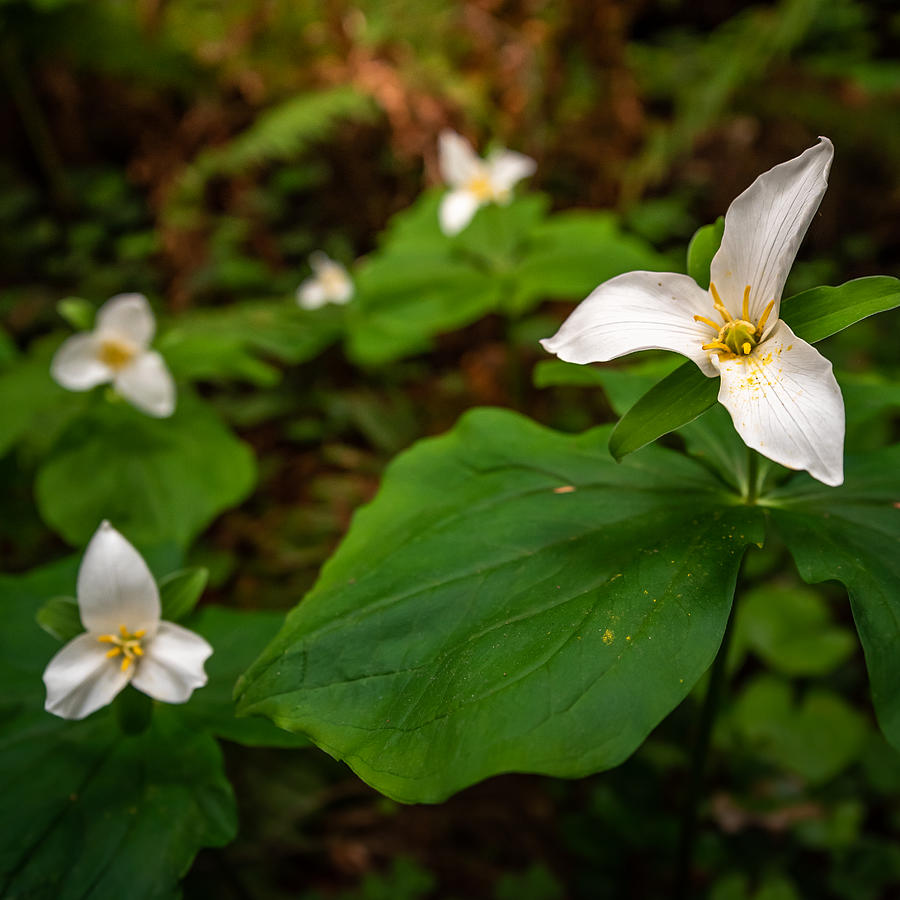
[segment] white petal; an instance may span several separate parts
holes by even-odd
[[[693,360],[707,376],[714,376],[716,371],[701,345],[712,340],[710,327],[694,321],[693,315],[710,315],[708,294],[687,275],[640,271],[626,273],[603,283],[577,307],[554,336],[541,341],[543,347],[565,361],[576,363],[604,362],[639,350],[662,349],[677,352]]]
[[[95,331],[124,339],[143,349],[149,345],[155,333],[155,319],[146,297],[140,294],[120,294],[109,299],[100,309],[97,314]]]
[[[191,631],[171,622],[163,621],[152,641],[144,645],[145,655],[139,662],[132,683],[138,689],[158,700],[170,703],[182,703],[188,700],[193,690],[206,684],[207,680],[203,665],[214,650],[203,638]]]
[[[487,161],[490,183],[494,190],[498,192],[504,192],[508,191],[521,180],[534,174],[536,167],[536,161],[523,154],[514,151],[500,150],[491,154]]]
[[[768,302],[775,300],[775,306],[768,321],[770,328],[778,318],[782,291],[800,244],[827,188],[827,179],[833,156],[833,144],[823,136],[818,144],[793,159],[778,165],[758,177],[730,206],[726,214],[723,241],[711,264],[711,276],[726,306],[733,315],[740,315],[745,285],[750,285],[750,318],[757,322]]]
[[[452,187],[460,187],[478,175],[483,166],[483,162],[477,155],[468,140],[454,131],[448,129],[441,132],[439,138],[438,159],[441,176],[445,183]]]
[[[745,443],[765,456],[789,468],[806,470],[815,478],[833,487],[843,482],[843,449],[845,422],[843,400],[830,363],[809,344],[795,336],[786,324],[779,320],[768,339],[763,342],[745,359],[720,362],[716,355],[713,359],[722,376],[718,400],[728,409],[735,427]]]
[[[326,295],[324,287],[316,276],[303,281],[297,289],[296,294],[296,299],[299,306],[304,309],[309,310],[314,310],[319,308],[324,305],[327,301]]]
[[[452,236],[460,232],[468,225],[481,203],[474,193],[461,189],[448,192],[442,199],[439,211],[439,219],[441,230],[445,235]]]
[[[155,351],[145,351],[134,358],[132,362],[119,371],[116,375],[113,383],[116,391],[141,411],[155,417],[162,418],[172,415],[175,409],[176,394],[174,381],[161,355]]]
[[[43,677],[47,692],[45,707],[47,711],[66,719],[81,719],[111,702],[118,693],[126,686],[132,675],[133,667],[122,673],[120,659],[106,657],[109,645],[98,642],[96,634],[81,634],[65,645],[49,662],[44,672]]]
[[[77,590],[81,620],[86,629],[97,634],[117,632],[122,624],[131,632],[143,629],[149,634],[155,633],[160,617],[160,602],[157,586],[144,560],[131,544],[106,521],[100,526],[88,545],[78,573]]]
[[[99,359],[100,342],[95,333],[85,333],[69,337],[57,350],[51,362],[51,375],[60,385],[69,390],[84,391],[113,379],[113,370]]]

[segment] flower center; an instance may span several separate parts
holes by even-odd
[[[147,634],[143,628],[131,633],[125,625],[120,625],[118,636],[114,634],[107,634],[98,636],[98,642],[114,644],[106,654],[107,658],[115,658],[122,654],[121,671],[126,671],[132,663],[136,663],[137,659],[145,654],[141,644],[141,639]]]
[[[116,339],[108,338],[102,341],[98,353],[98,357],[100,361],[115,371],[119,370],[131,362],[136,353],[136,348],[128,342]]]
[[[466,186],[466,190],[482,202],[488,201],[494,198],[494,190],[488,175],[484,173],[480,173],[469,180]]]
[[[710,282],[710,291],[713,297],[713,305],[725,323],[721,325],[708,317],[697,315],[693,316],[694,320],[709,325],[717,334],[714,340],[702,345],[702,349],[721,351],[720,355],[724,354],[726,358],[735,357],[742,358],[748,356],[759,343],[767,320],[774,306],[774,298],[766,307],[758,322],[754,324],[749,318],[749,298],[751,286],[745,285],[742,308],[742,317],[738,319],[733,318],[721,300],[715,284]]]
[[[321,271],[319,275],[320,282],[327,293],[332,296],[338,295],[343,291],[346,282],[346,278],[342,270],[336,266],[329,266]]]

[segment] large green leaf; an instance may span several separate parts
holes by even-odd
[[[618,459],[693,420],[716,402],[719,379],[706,377],[693,362],[687,362],[649,390],[620,420],[610,441],[610,451]],[[837,287],[819,287],[794,296],[782,303],[781,316],[799,338],[815,343],[871,315],[900,306],[900,280],[886,276],[872,276],[851,281]]]
[[[833,579],[842,582],[848,591],[855,620],[865,654],[874,705],[882,730],[895,747],[900,747],[900,652],[900,509],[896,500],[900,495],[900,446],[857,456],[848,455],[845,461],[845,484],[839,488],[827,488],[805,475],[797,475],[788,485],[764,498],[773,522],[793,554],[802,577],[809,583]]]
[[[181,707],[157,707],[150,730],[128,738],[120,732],[108,708],[79,723],[65,722],[43,711],[44,691],[40,673],[60,645],[39,628],[34,617],[48,596],[72,590],[78,560],[68,559],[25,576],[0,578],[0,600],[5,622],[0,634],[0,790],[0,895],[43,900],[116,897],[157,898],[176,897],[178,881],[201,846],[219,846],[233,838],[237,824],[234,803],[216,742],[207,734],[183,727]]]
[[[763,540],[759,511],[740,506],[703,467],[676,453],[654,447],[618,466],[605,451],[608,428],[571,436],[554,433],[506,410],[480,410],[467,414],[450,434],[422,442],[394,462],[374,503],[356,515],[350,533],[309,596],[290,614],[284,629],[238,684],[239,712],[270,715],[281,727],[303,732],[382,791],[402,801],[437,801],[480,779],[503,771],[529,771],[575,777],[619,764],[686,694],[714,658],[724,630],[744,545]]]
[[[103,519],[108,519],[136,542],[150,544],[173,540],[185,545],[223,510],[245,499],[253,484],[256,472],[251,450],[228,431],[208,406],[182,389],[174,417],[154,420],[123,403],[101,404],[70,426],[39,470],[36,485],[37,504],[43,519],[73,545],[85,544]]]
[[[713,223],[702,227],[697,230],[690,241],[687,252],[687,273],[704,289],[708,288],[710,280],[711,263],[721,243],[724,233],[725,219],[721,216]]]

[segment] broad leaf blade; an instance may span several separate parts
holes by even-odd
[[[191,613],[199,600],[207,584],[209,572],[205,567],[194,567],[174,572],[161,579],[159,583],[159,589],[163,620],[177,622]]]
[[[52,597],[37,611],[36,620],[43,630],[61,642],[67,642],[85,630],[80,618],[79,608],[77,602],[73,597]]]
[[[811,343],[820,341],[871,315],[890,310],[900,306],[900,280],[887,276],[870,276],[852,280],[838,286],[821,286],[802,292],[784,301],[779,315],[791,328],[797,336]]]
[[[766,498],[772,520],[793,554],[802,578],[811,583],[832,579],[842,582],[849,593],[853,614],[865,654],[874,705],[881,728],[894,746],[900,748],[900,653],[896,650],[900,644],[900,509],[896,503],[900,493],[900,446],[846,458],[844,486],[835,489],[824,487],[806,475],[798,475],[788,486]]]
[[[400,800],[435,802],[482,778],[504,771],[529,771],[576,777],[619,764],[685,695],[713,659],[725,628],[743,545],[763,538],[758,512],[730,504],[705,469],[680,455],[656,447],[617,467],[605,452],[606,428],[571,437],[546,430],[508,411],[481,410],[468,414],[449,435],[421,443],[394,461],[377,499],[357,516],[343,545],[326,566],[314,591],[291,613],[283,630],[238,684],[239,712],[268,715],[283,727],[305,733],[380,790]]]
[[[621,419],[611,434],[609,448],[613,456],[618,460],[655,440],[659,437],[688,423],[714,405],[718,396],[719,379],[706,377],[694,363],[689,361],[664,378],[642,396]]]
[[[710,281],[711,262],[719,248],[724,234],[725,220],[721,216],[713,223],[702,227],[695,232],[689,244],[687,252],[687,272],[704,289],[708,288]]]

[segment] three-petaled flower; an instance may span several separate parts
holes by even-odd
[[[45,709],[65,719],[81,719],[111,702],[129,683],[154,699],[170,703],[186,703],[194,689],[207,684],[204,663],[213,651],[211,646],[199,635],[174,623],[160,620],[161,608],[157,586],[142,557],[128,541],[108,523],[104,521],[90,541],[78,573],[77,595],[80,617],[86,632],[69,641],[49,662],[42,676],[47,690]]]
[[[105,383],[111,383],[117,392],[141,411],[155,417],[169,417],[175,410],[175,384],[161,354],[148,348],[155,333],[155,319],[146,298],[139,294],[121,294],[111,298],[97,312],[95,329],[91,332],[75,335],[67,339],[56,352],[51,364],[51,375],[61,386],[74,391],[84,391]]]
[[[442,198],[439,213],[439,220],[442,231],[449,236],[457,234],[468,225],[478,208],[489,203],[508,204],[512,197],[512,189],[516,183],[534,173],[536,166],[535,160],[520,153],[503,149],[493,150],[485,160],[478,157],[469,141],[455,132],[446,129],[439,137],[439,164],[442,177],[451,190]]]
[[[348,302],[354,295],[354,285],[345,267],[330,258],[323,251],[316,251],[309,256],[310,265],[313,271],[313,276],[301,282],[296,292],[296,299],[301,308],[309,310],[317,309],[328,303],[343,304]]]
[[[712,260],[710,290],[704,290],[689,276],[673,273],[631,272],[606,281],[581,303],[552,338],[541,341],[545,348],[567,362],[583,363],[607,361],[635,351],[650,349],[672,350],[689,358],[709,377],[721,376],[718,398],[729,412],[737,432],[748,446],[788,468],[805,470],[823,483],[834,486],[843,482],[844,406],[830,363],[809,344],[796,336],[779,316],[783,287],[801,242],[825,192],[834,149],[826,137],[797,157],[764,172],[728,207],[722,244]]]

